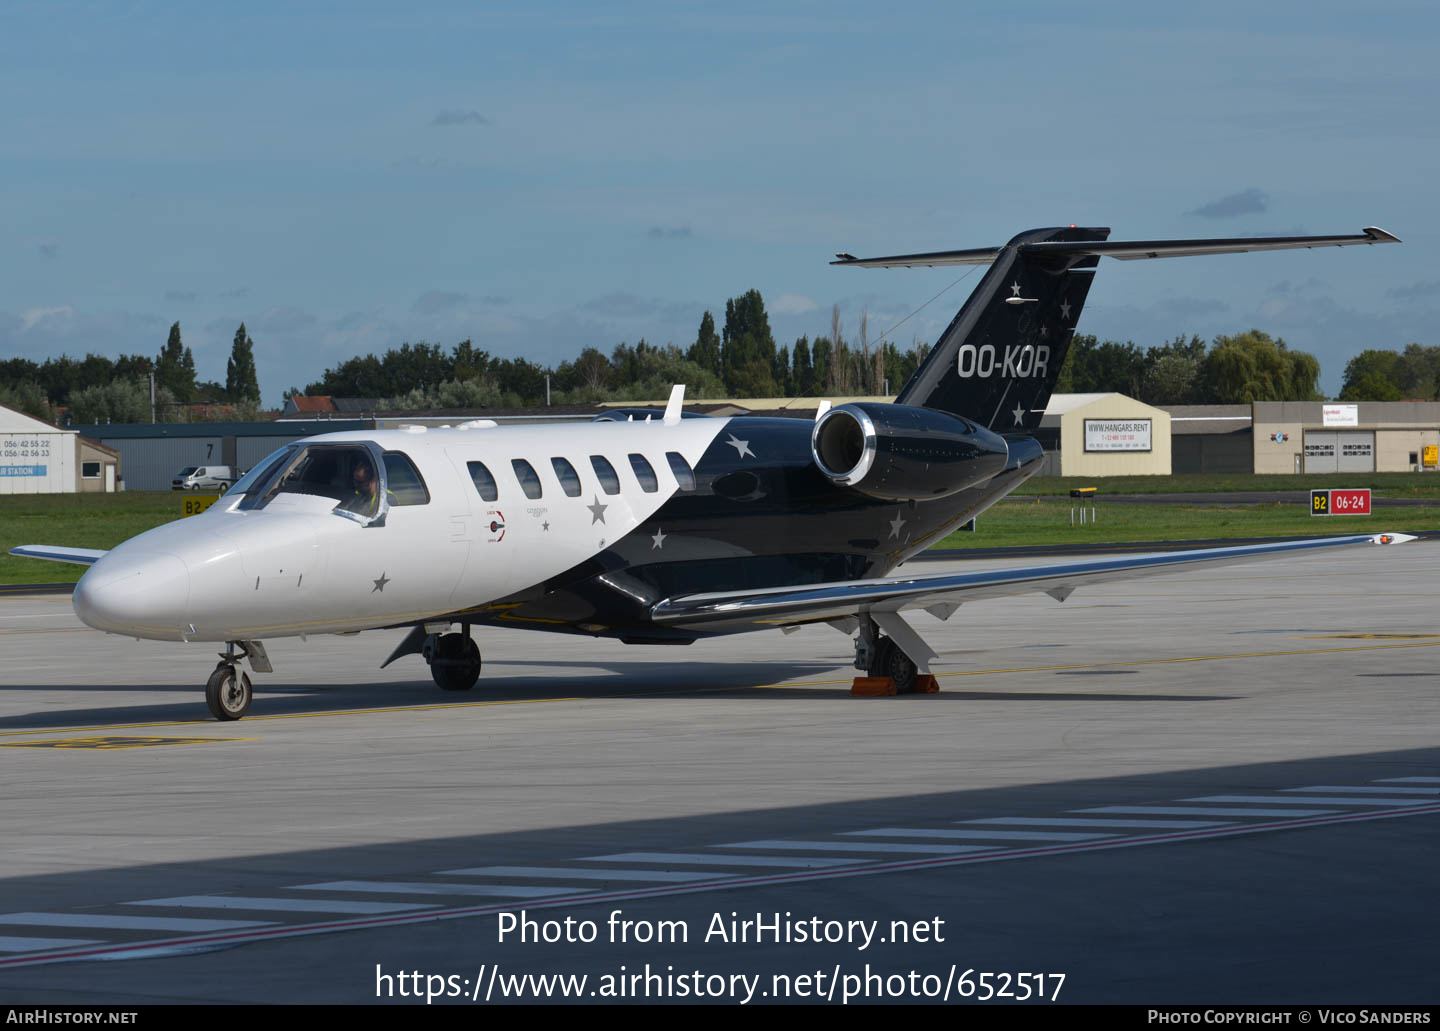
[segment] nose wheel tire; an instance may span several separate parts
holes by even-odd
[[[437,641],[431,660],[432,677],[440,688],[447,691],[465,691],[473,688],[478,680],[482,666],[481,654],[475,641],[466,634],[453,633],[441,636]]]
[[[253,696],[251,681],[248,675],[229,664],[220,663],[207,681],[206,690],[206,702],[215,718],[222,721],[235,721],[244,717],[250,708]]]

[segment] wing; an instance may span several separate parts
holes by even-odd
[[[846,618],[865,611],[880,613],[1043,591],[1062,601],[1079,586],[1160,574],[1191,566],[1235,563],[1364,545],[1385,545],[1414,540],[1413,536],[1395,533],[1359,535],[1090,559],[1072,562],[983,571],[825,583],[798,587],[685,595],[660,601],[650,611],[656,623],[705,632],[722,632]]]
[[[36,545],[27,545],[11,548],[9,553],[16,556],[85,565],[91,565],[106,554],[106,550],[81,549],[56,546]]]

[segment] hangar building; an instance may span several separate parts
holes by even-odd
[[[72,429],[62,428],[0,404],[0,494],[112,492],[119,487],[121,457],[119,452]]]

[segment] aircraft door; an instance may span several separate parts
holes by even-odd
[[[512,520],[517,514],[501,495],[498,484],[491,470],[499,466],[495,460],[486,460],[470,448],[464,451],[450,450],[447,454],[469,505],[465,528],[469,544],[469,557],[456,588],[455,600],[457,607],[482,603],[504,595],[511,589],[516,535]]]

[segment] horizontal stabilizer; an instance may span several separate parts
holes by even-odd
[[[105,550],[82,549],[57,546],[33,545],[25,545],[10,549],[9,553],[16,556],[85,565],[91,565],[106,554]]]
[[[1088,256],[1105,256],[1123,260],[1130,260],[1337,246],[1369,245],[1401,242],[1397,237],[1381,229],[1367,226],[1360,235],[1219,238],[1201,239],[1137,241],[1040,241],[1018,244],[1016,250],[1029,258]],[[962,265],[989,265],[1004,248],[989,247],[873,258],[838,257],[830,264],[871,268],[890,267],[932,267]]]
[[[650,610],[657,624],[707,631],[728,631],[812,620],[829,621],[864,612],[892,612],[985,598],[1014,596],[1035,592],[1068,593],[1078,586],[1164,574],[1189,566],[1238,563],[1362,545],[1392,544],[1415,540],[1413,536],[1396,533],[1379,533],[1112,557],[1102,557],[1062,563],[971,572],[826,583],[792,587],[686,595],[660,601]]]

